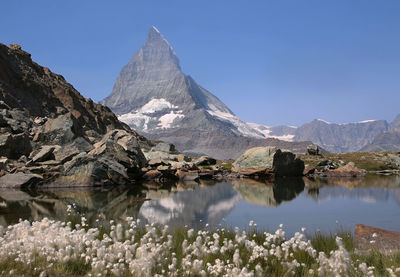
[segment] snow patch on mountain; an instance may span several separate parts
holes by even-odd
[[[255,130],[260,133],[266,138],[275,138],[280,140],[289,141],[293,141],[295,135],[293,134],[275,135],[273,131],[273,127],[268,126],[256,123],[247,123],[247,125],[248,125]],[[290,126],[286,126],[289,128],[295,129],[298,127]]]
[[[210,108],[206,110],[209,114],[215,117],[220,120],[231,123],[235,126],[240,134],[245,136],[252,137],[261,138],[265,137],[259,132],[238,118],[238,117],[231,113],[222,111],[215,107],[215,106],[211,104],[207,106]]]
[[[159,118],[160,122],[158,125],[158,127],[163,128],[170,128],[172,124],[176,118],[183,118],[184,116],[183,114],[179,113],[174,113],[174,111],[172,111],[169,113],[164,115]]]
[[[142,129],[143,131],[147,131],[149,128],[149,124],[155,122],[157,127],[155,128],[170,128],[175,119],[184,117],[183,111],[178,109],[179,107],[173,104],[162,98],[157,99],[153,98],[139,109],[125,114],[119,115],[118,119],[123,122],[134,128]],[[157,112],[157,116],[153,115]],[[158,115],[163,114],[160,116]]]
[[[150,114],[167,109],[175,109],[179,107],[172,104],[165,99],[164,98],[156,99],[153,98],[141,108],[140,108],[138,112],[145,114]]]

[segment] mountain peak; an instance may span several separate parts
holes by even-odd
[[[160,43],[168,45],[170,47],[171,47],[167,40],[163,37],[159,30],[154,26],[152,26],[147,35],[146,45],[147,44],[155,44]]]

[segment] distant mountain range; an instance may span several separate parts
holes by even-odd
[[[255,123],[246,123],[239,118],[219,99],[182,72],[177,55],[169,44],[156,28],[152,27],[148,33],[146,42],[133,57],[127,65],[123,67],[110,95],[101,102],[117,114],[119,119],[148,138],[167,141],[175,144],[180,151],[193,154],[208,154],[218,158],[235,158],[249,147],[269,145],[289,149],[295,152],[304,152],[307,145],[312,142],[331,152],[352,152],[362,150],[369,151],[394,150],[398,151],[400,147],[400,114],[390,125],[384,120],[370,120],[354,123],[336,124],[317,119],[298,127],[288,126],[267,126]]]

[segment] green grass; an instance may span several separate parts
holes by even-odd
[[[354,162],[356,166],[360,169],[364,169],[368,171],[372,171],[392,169],[398,169],[398,167],[392,164],[388,160],[388,155],[395,153],[387,152],[352,152],[348,153],[338,153],[324,154],[320,156],[316,156],[303,154],[297,156],[301,159],[307,164],[316,167],[319,162],[326,160],[331,160],[337,163],[342,160],[346,164],[349,162]]]

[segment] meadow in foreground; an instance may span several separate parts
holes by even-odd
[[[344,232],[336,235],[327,236],[317,233],[308,240],[304,229],[287,239],[281,226],[275,233],[261,232],[251,221],[248,230],[226,230],[222,228],[213,230],[195,230],[183,227],[170,230],[167,226],[141,225],[139,221],[129,217],[122,223],[99,224],[93,227],[87,226],[86,220],[83,216],[77,223],[76,219],[64,222],[45,219],[36,222],[21,221],[17,224],[6,227],[0,227],[0,276],[178,276],[400,276],[400,254],[392,256],[384,256],[377,252],[361,255],[354,254],[352,234]]]

